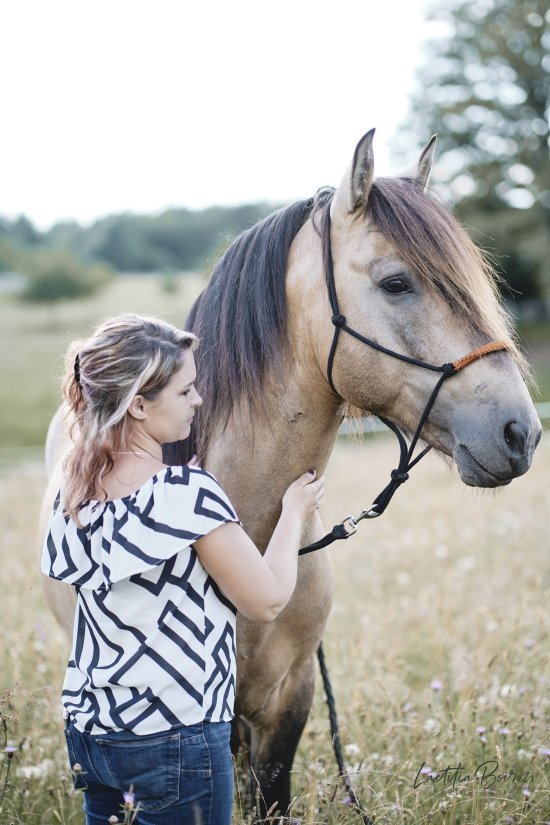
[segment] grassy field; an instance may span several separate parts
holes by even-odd
[[[362,523],[356,536],[330,552],[336,568],[336,600],[324,642],[339,711],[346,758],[355,788],[378,823],[437,823],[443,825],[540,824],[550,821],[550,743],[548,735],[549,690],[548,539],[550,433],[546,433],[530,473],[495,495],[469,490],[438,459],[427,457],[380,521]],[[3,746],[18,747],[12,760],[0,755],[0,794],[8,765],[11,769],[0,815],[0,824],[82,823],[81,798],[72,792],[62,737],[59,695],[68,650],[66,642],[45,610],[37,569],[35,523],[44,482],[39,465],[23,465],[0,478],[1,564],[3,575],[1,671]],[[324,701],[318,684],[314,708],[301,743],[294,770],[295,816],[307,824],[354,825],[360,821],[346,803],[332,754]],[[383,435],[359,443],[339,442],[329,465],[323,515],[327,526],[372,500],[395,460],[395,444]],[[237,803],[235,823],[246,823]]]
[[[338,703],[347,763],[356,789],[377,823],[459,825],[541,824],[550,822],[549,652],[548,599],[550,585],[548,532],[550,437],[546,432],[530,473],[495,495],[466,489],[443,463],[430,456],[415,469],[411,481],[401,489],[384,518],[360,526],[357,536],[329,551],[336,567],[336,600],[324,645]],[[0,415],[0,560],[2,572],[2,644],[0,650],[0,825],[82,823],[81,798],[71,790],[59,716],[59,695],[68,645],[45,611],[37,567],[35,527],[45,476],[39,459],[19,449],[40,444],[57,403],[61,355],[70,339],[87,334],[99,318],[122,311],[150,312],[180,324],[202,283],[198,277],[188,277],[175,294],[166,292],[157,278],[119,278],[102,294],[88,301],[41,308],[23,306],[12,296],[0,294],[0,333],[3,350]],[[315,704],[294,766],[295,818],[312,825],[355,825],[359,819],[346,803],[333,758],[323,696],[318,686]],[[384,435],[357,442],[339,441],[327,472],[327,492],[322,508],[326,526],[369,503],[383,485],[396,458],[396,445]],[[550,346],[544,329],[526,328],[526,349],[540,380],[543,400],[550,400]],[[244,825],[237,800],[235,824]],[[3,747],[18,748],[10,760]]]

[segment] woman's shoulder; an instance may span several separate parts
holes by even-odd
[[[205,469],[195,465],[169,465],[157,476],[161,485],[162,493],[168,504],[172,503],[177,504],[185,498],[188,506],[192,506],[195,515],[207,517],[224,519],[228,517],[232,520],[236,519],[236,515],[227,495],[214,475]]]
[[[133,493],[120,499],[102,502],[86,501],[79,511],[80,526],[65,514],[59,494],[56,499],[43,549],[42,570],[48,575],[88,589],[108,588],[115,582],[152,568],[167,560],[223,523],[237,522],[238,518],[227,496],[213,475],[202,468],[192,465],[171,465],[165,467]]]

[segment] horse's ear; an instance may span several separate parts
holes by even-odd
[[[431,172],[435,150],[437,135],[434,134],[422,152],[417,163],[412,167],[401,173],[399,177],[411,178],[417,181],[424,191],[427,189]]]
[[[374,161],[372,143],[375,129],[373,128],[363,136],[357,145],[352,161],[340,185],[336,191],[332,202],[331,215],[333,219],[338,216],[344,218],[348,215],[353,213],[362,205],[366,204],[374,176]]]

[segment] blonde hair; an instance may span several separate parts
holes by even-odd
[[[181,367],[183,354],[187,350],[194,350],[199,341],[192,333],[179,330],[172,325],[156,318],[131,314],[124,314],[107,320],[100,324],[89,339],[73,342],[66,353],[63,392],[68,405],[67,415],[74,414],[74,421],[70,431],[75,445],[66,456],[63,467],[64,483],[63,502],[66,513],[78,523],[78,511],[83,502],[90,499],[101,485],[103,476],[113,468],[113,453],[124,449],[130,436],[132,423],[128,410],[133,398],[139,394],[150,400],[157,396]]]

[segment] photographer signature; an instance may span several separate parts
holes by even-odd
[[[474,771],[466,771],[461,762],[454,766],[449,765],[441,770],[432,770],[423,762],[416,775],[414,782],[415,789],[423,785],[439,783],[443,785],[451,785],[454,789],[458,786],[473,782],[479,783],[482,788],[487,789],[497,785],[509,783],[516,783],[527,784],[534,779],[533,774],[528,771],[521,772],[511,769],[500,772],[498,760],[487,760],[476,767]]]

